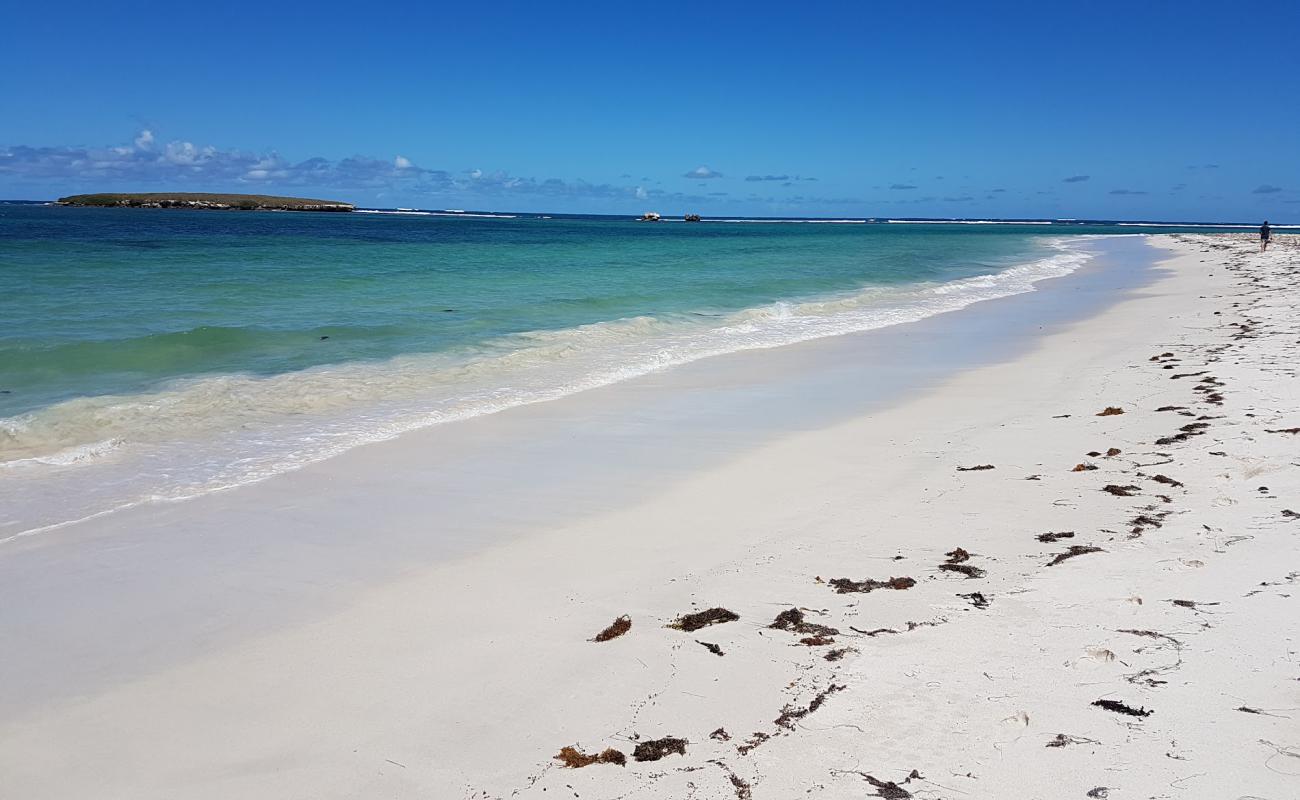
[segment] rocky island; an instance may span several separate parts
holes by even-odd
[[[68,196],[57,199],[58,205],[77,206],[155,208],[176,208],[226,210],[328,211],[333,212],[351,212],[355,205],[337,201],[247,194],[183,193],[99,193]]]

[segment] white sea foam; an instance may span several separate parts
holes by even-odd
[[[563,329],[506,336],[457,352],[403,356],[384,361],[325,366],[267,377],[238,374],[176,381],[156,393],[80,398],[0,422],[0,508],[10,507],[8,519],[0,511],[0,541],[97,513],[150,500],[179,499],[255,481],[409,431],[563,397],[714,355],[779,346],[918,320],[986,300],[1032,291],[1036,282],[1072,272],[1092,257],[1076,245],[1088,236],[1051,241],[1052,255],[996,273],[943,283],[867,287],[859,291],[794,302],[780,302],[718,316],[635,317]],[[69,499],[52,505],[53,496]]]
[[[978,225],[1052,225],[1053,221],[1026,221],[992,220],[948,219],[929,219],[921,220],[899,219],[889,219],[885,222],[892,224],[955,224]]]

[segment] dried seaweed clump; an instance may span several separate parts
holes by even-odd
[[[1090,463],[1078,463],[1070,470],[1073,472],[1079,472],[1096,470],[1099,468],[1095,465]]]
[[[959,547],[947,553],[947,561],[940,565],[939,569],[963,574],[968,578],[980,578],[986,576],[986,571],[975,566],[963,563],[971,558],[969,552]]]
[[[877,791],[875,796],[889,800],[909,800],[914,796],[909,791],[903,788],[898,783],[891,781],[884,781],[876,778],[870,775],[865,775],[865,780],[873,786]]]
[[[1137,717],[1144,717],[1149,716],[1154,712],[1143,707],[1135,708],[1120,701],[1105,699],[1099,699],[1090,705],[1110,711]]]
[[[1095,740],[1083,737],[1068,735],[1059,732],[1055,737],[1047,742],[1045,746],[1049,748],[1061,748],[1070,745],[1084,744],[1088,743],[1095,744],[1100,744]]]
[[[982,471],[995,469],[995,466],[990,464],[984,464],[982,465],[978,465],[967,467],[957,467],[957,471],[961,472],[970,471]]]
[[[1076,532],[1070,531],[1063,531],[1061,532],[1046,532],[1035,537],[1039,542],[1050,543],[1066,538],[1073,538]]]
[[[565,767],[572,768],[582,768],[596,763],[615,764],[621,766],[626,766],[626,756],[621,752],[612,748],[608,748],[598,754],[586,754],[572,746],[566,746],[553,758],[563,762]]]
[[[697,644],[702,646],[715,655],[721,657],[726,655],[719,645],[715,643],[704,642],[699,640],[695,640]]]
[[[1179,481],[1162,474],[1158,474],[1152,477],[1155,482],[1177,488],[1185,485]]]
[[[1124,410],[1120,407],[1108,406],[1102,411],[1095,415],[1101,417],[1125,414]]]
[[[622,615],[616,619],[607,627],[595,636],[591,641],[596,642],[605,642],[621,636],[629,631],[632,625],[629,615]]]
[[[839,593],[865,593],[884,588],[899,590],[905,590],[913,587],[916,583],[915,579],[908,577],[892,577],[886,581],[880,581],[869,579],[862,581],[855,581],[845,578],[833,579],[827,583]]]
[[[979,592],[965,594],[959,594],[956,596],[969,600],[974,607],[978,609],[985,609],[989,607],[990,602],[986,596]]]
[[[707,610],[681,616],[666,627],[688,632],[692,632],[711,625],[737,621],[740,617],[732,611],[718,607]]]
[[[1140,487],[1133,485],[1119,485],[1111,484],[1103,487],[1102,491],[1109,493],[1116,496],[1125,497],[1132,496],[1140,491]]]
[[[1046,566],[1054,566],[1066,560],[1080,555],[1098,552],[1103,552],[1102,548],[1094,546],[1084,545],[1071,545],[1067,551],[1056,555]]]
[[[806,636],[822,638],[838,635],[841,631],[832,627],[806,622],[804,613],[795,607],[779,613],[772,623],[767,626],[769,629],[782,630]]]
[[[781,714],[773,723],[780,727],[793,730],[795,722],[818,710],[830,695],[847,688],[843,685],[831,684],[828,688],[819,693],[812,699],[807,707],[802,709],[796,709],[788,705],[783,708]]]
[[[637,744],[633,753],[634,761],[643,762],[657,761],[671,754],[685,755],[688,742],[684,738],[668,737],[655,740],[648,740]]]

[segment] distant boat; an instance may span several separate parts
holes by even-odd
[[[685,214],[683,218],[684,222],[700,222],[702,217],[698,214]]]
[[[661,215],[656,212],[646,212],[641,216],[639,221],[657,222],[661,220]]]

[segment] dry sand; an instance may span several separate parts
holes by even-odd
[[[1023,358],[962,373],[926,396],[825,429],[798,433],[656,491],[649,500],[418,571],[366,593],[341,612],[0,722],[0,798],[794,798],[1291,798],[1300,796],[1300,468],[1300,400],[1295,371],[1300,248],[1285,236],[1264,256],[1247,237],[1159,237],[1172,252],[1160,281],[1098,315],[1047,337]],[[666,627],[679,616],[718,606],[740,617],[689,632]],[[571,768],[552,758],[568,745],[593,755],[612,747],[628,761]],[[910,578],[863,593],[832,589],[839,580]],[[622,614],[632,627],[609,642],[588,641]]]

